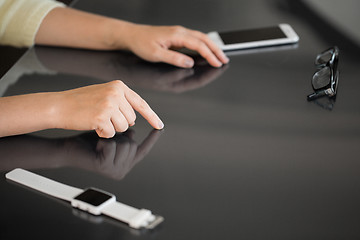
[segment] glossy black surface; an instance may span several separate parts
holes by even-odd
[[[13,69],[18,80],[9,86],[4,95],[43,91],[57,91],[120,78],[147,100],[165,123],[164,131],[153,130],[139,115],[136,124],[131,130],[112,139],[99,139],[94,133],[54,130],[0,139],[0,171],[2,175],[16,167],[22,167],[64,183],[82,188],[93,186],[115,194],[118,200],[138,208],[146,208],[165,217],[164,223],[154,231],[135,231],[106,217],[95,217],[71,208],[70,204],[48,197],[7,181],[4,176],[0,181],[1,239],[247,239],[358,239],[360,235],[360,151],[359,50],[357,44],[349,45],[346,37],[333,30],[334,26],[310,17],[307,6],[298,1],[173,1],[157,0],[147,1],[134,0],[128,1],[79,1],[74,7],[140,23],[172,25],[179,24],[206,32],[214,30],[222,31],[243,28],[267,26],[285,22],[293,26],[300,37],[299,46],[238,52],[230,55],[231,62],[223,68],[215,69],[198,60],[194,69],[186,70],[162,64],[147,63],[128,53],[120,52],[103,52],[37,47],[24,57],[32,59],[35,55],[43,67],[41,71],[20,73],[21,61]],[[314,60],[317,54],[335,44],[340,48],[339,69],[340,73],[337,101],[324,99],[309,103],[305,97],[312,91],[311,78],[315,71]],[[325,33],[334,38],[324,38]]]

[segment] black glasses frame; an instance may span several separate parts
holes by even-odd
[[[312,78],[312,85],[314,93],[308,95],[306,100],[310,101],[321,97],[326,96],[333,98],[336,96],[338,86],[339,76],[338,66],[339,54],[339,48],[336,46],[328,49],[317,55],[315,60],[315,64],[318,69],[314,74]],[[327,71],[329,68],[330,76],[329,83],[323,87],[317,89],[314,84],[319,77],[323,71]],[[330,60],[323,61],[323,57],[329,54],[331,54]]]

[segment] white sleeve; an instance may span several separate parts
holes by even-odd
[[[47,14],[53,9],[57,7],[66,7],[63,3],[51,0],[0,0],[0,45],[9,45],[17,47],[28,47],[34,45],[35,36],[39,28],[41,23]]]

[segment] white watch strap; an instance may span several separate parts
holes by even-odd
[[[72,199],[84,191],[81,189],[64,184],[55,181],[30,172],[23,169],[17,168],[6,174],[6,178],[31,188],[47,194],[52,196],[58,198],[71,202]],[[100,212],[108,216],[129,224],[130,227],[137,229],[143,227],[150,229],[154,228],[156,226],[163,221],[163,217],[153,215],[150,210],[142,209],[137,209],[119,202],[115,202],[103,208]]]
[[[153,215],[150,210],[142,209],[137,209],[119,202],[114,202],[102,210],[102,213],[106,215],[111,217],[129,224],[130,227],[137,229],[142,227],[152,229],[156,226],[163,221],[163,217],[159,216]]]
[[[124,222],[128,222],[131,217],[135,215],[136,215],[139,210],[130,206],[123,204],[119,202],[115,202],[106,207],[102,210],[102,213],[106,215]]]
[[[6,178],[31,188],[52,196],[58,198],[68,201],[70,201],[76,196],[80,194],[84,190],[64,184],[63,184],[30,172],[23,169],[17,168],[6,174]]]

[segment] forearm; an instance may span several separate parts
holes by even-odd
[[[108,17],[85,12],[79,10],[68,8],[55,8],[47,15],[40,26],[35,38],[35,44],[56,46],[104,50],[123,49],[128,49],[128,38],[132,29],[135,24],[128,22]]]
[[[56,105],[54,102],[57,94],[53,93],[35,93],[37,94],[19,95],[20,96],[4,97],[0,98],[0,137],[21,134],[51,128],[55,128],[56,126],[54,119]]]
[[[0,98],[0,136],[6,136],[27,133],[46,129],[55,128],[77,130],[95,130],[100,137],[110,138],[114,136],[116,132],[123,132],[135,124],[136,117],[135,110],[139,112],[155,129],[162,129],[164,126],[161,120],[145,101],[138,95],[119,80],[111,82],[95,85],[59,92],[39,93]]]
[[[209,62],[213,67],[219,67],[228,62],[229,60],[218,46],[204,33],[177,26],[153,26],[136,24],[117,19],[85,12],[69,8],[55,8],[46,16],[39,29],[35,38],[35,43],[45,45],[92,49],[105,50],[114,50],[119,49],[126,50],[130,50],[138,56],[150,62],[165,62],[176,66],[188,68],[193,67],[194,63],[193,59],[185,55],[171,50],[174,48],[182,48],[184,47],[197,52]]]

